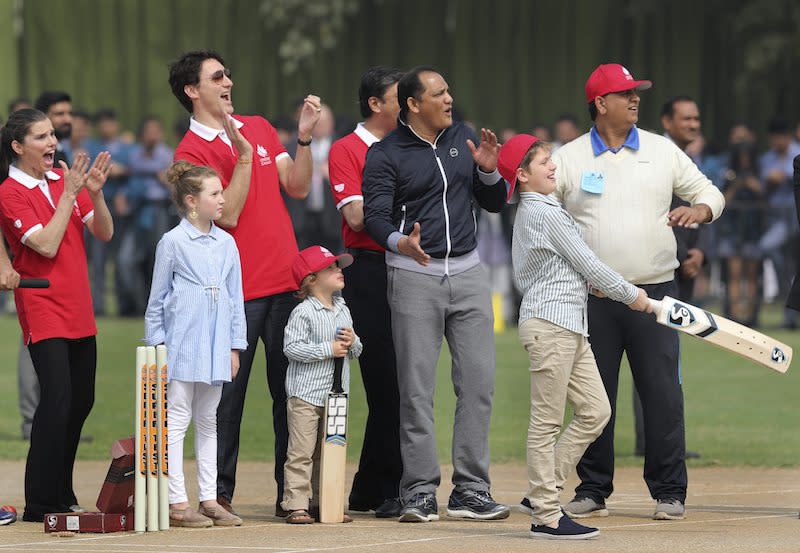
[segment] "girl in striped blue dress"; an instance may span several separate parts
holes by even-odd
[[[170,523],[175,526],[196,527],[241,525],[241,519],[217,504],[217,447],[216,414],[224,383],[235,379],[239,366],[239,352],[247,348],[245,317],[239,254],[233,238],[213,223],[221,217],[225,201],[221,181],[212,169],[178,161],[170,167],[167,177],[174,188],[174,199],[183,217],[178,225],[163,236],[157,247],[153,278],[145,320],[145,343],[152,346],[163,344],[167,346],[169,392],[168,429]],[[195,442],[200,507],[196,511],[189,506],[183,474],[183,442],[189,423],[194,420]]]

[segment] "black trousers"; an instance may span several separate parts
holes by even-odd
[[[364,345],[359,361],[369,411],[358,470],[354,478],[350,499],[350,504],[375,508],[387,499],[398,497],[402,466],[399,441],[399,397],[395,356],[392,337],[390,312],[386,293],[387,273],[384,256],[380,254],[355,252],[355,262],[344,270],[346,284],[343,295],[353,317],[355,330]]]
[[[54,338],[42,340],[28,346],[39,382],[41,395],[33,420],[25,477],[25,520],[40,521],[45,513],[66,511],[70,506],[78,503],[73,488],[73,469],[82,427],[94,404],[96,360],[96,345],[95,336],[77,339]]]
[[[679,339],[676,331],[656,323],[653,315],[633,311],[623,304],[607,299],[590,296],[588,310],[590,341],[612,409],[612,417],[601,435],[588,448],[577,468],[581,482],[576,489],[576,497],[589,497],[600,502],[613,493],[614,457],[614,430],[620,361],[624,351],[627,355],[635,385],[642,402],[645,430],[645,454],[644,477],[653,498],[686,500],[687,474],[685,462],[685,435],[683,394],[681,384],[679,356]],[[650,297],[660,299],[665,295],[675,296],[676,290],[674,281],[642,286]]]
[[[259,338],[264,343],[266,358],[266,373],[269,390],[273,401],[273,428],[275,436],[274,453],[275,460],[274,477],[277,484],[277,502],[282,501],[284,484],[284,465],[286,460],[288,441],[288,432],[286,408],[287,401],[285,383],[288,361],[283,352],[284,331],[292,310],[300,302],[291,291],[245,302],[248,349],[240,354],[240,368],[237,377],[231,382],[224,384],[222,395],[217,412],[217,436],[218,440],[217,463],[218,474],[217,485],[218,495],[232,501],[235,488],[241,423],[247,387]]]

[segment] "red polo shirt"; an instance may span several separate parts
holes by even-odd
[[[298,252],[294,231],[281,191],[276,162],[287,154],[272,125],[260,116],[235,116],[239,130],[253,147],[253,159],[250,185],[246,201],[235,228],[226,230],[234,237],[241,256],[244,297],[245,301],[295,290],[296,286],[292,277],[291,266]],[[208,166],[216,170],[221,179],[223,187],[227,188],[235,166],[238,154],[227,138],[224,132],[204,126],[192,118],[189,130],[178,145],[174,156],[176,160],[184,160],[194,164]]]
[[[42,182],[12,166],[8,177],[0,186],[0,227],[11,248],[14,268],[24,278],[45,278],[50,280],[50,289],[15,289],[16,307],[25,342],[29,343],[51,338],[64,338],[73,339],[96,335],[97,331],[93,313],[84,240],[84,225],[94,214],[92,202],[85,188],[79,193],[56,256],[50,260],[24,244],[31,235],[50,223],[64,189],[62,170],[49,171]]]
[[[353,132],[338,140],[331,147],[328,160],[329,166],[329,178],[333,195],[337,208],[341,211],[343,206],[353,201],[364,201],[361,188],[363,169],[368,148],[379,140],[360,123]],[[368,249],[383,252],[383,248],[373,240],[365,230],[355,231],[347,225],[346,220],[342,216],[342,234],[345,247],[352,248]]]

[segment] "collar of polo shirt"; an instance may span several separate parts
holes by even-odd
[[[638,131],[635,125],[631,127],[624,143],[618,148],[611,148],[605,144],[595,126],[592,126],[590,133],[591,145],[595,156],[599,156],[606,151],[610,151],[615,154],[622,150],[622,148],[626,147],[637,152],[640,146]]]
[[[354,131],[357,136],[369,147],[380,140],[376,137],[365,127],[363,121],[356,126]]]
[[[33,189],[47,182],[45,179],[38,179],[26,173],[14,165],[12,164],[9,168],[8,176],[18,182],[22,184],[29,189]],[[47,171],[45,174],[47,179],[54,180],[60,179],[59,175],[53,171]]]
[[[219,136],[224,141],[228,141],[227,135],[224,129],[215,129],[198,122],[194,117],[190,117],[190,130],[205,140],[211,142]],[[234,118],[234,124],[238,130],[243,127],[244,123]]]

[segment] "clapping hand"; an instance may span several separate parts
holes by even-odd
[[[65,183],[64,192],[74,199],[86,184],[86,174],[89,163],[88,155],[84,153],[79,153],[75,158],[71,168],[63,160],[59,162],[64,174]]]
[[[251,159],[253,151],[252,146],[241,133],[235,123],[235,121],[231,116],[226,114],[222,119],[222,124],[226,134],[237,151],[240,158],[245,159]]]
[[[100,193],[107,179],[112,167],[111,156],[109,152],[105,151],[99,154],[86,175],[86,182],[85,186],[90,193],[95,194]]]
[[[487,173],[491,173],[495,171],[500,148],[495,134],[489,129],[481,128],[481,140],[480,144],[477,148],[471,140],[467,139],[467,144],[472,154],[474,161],[483,172]]]

